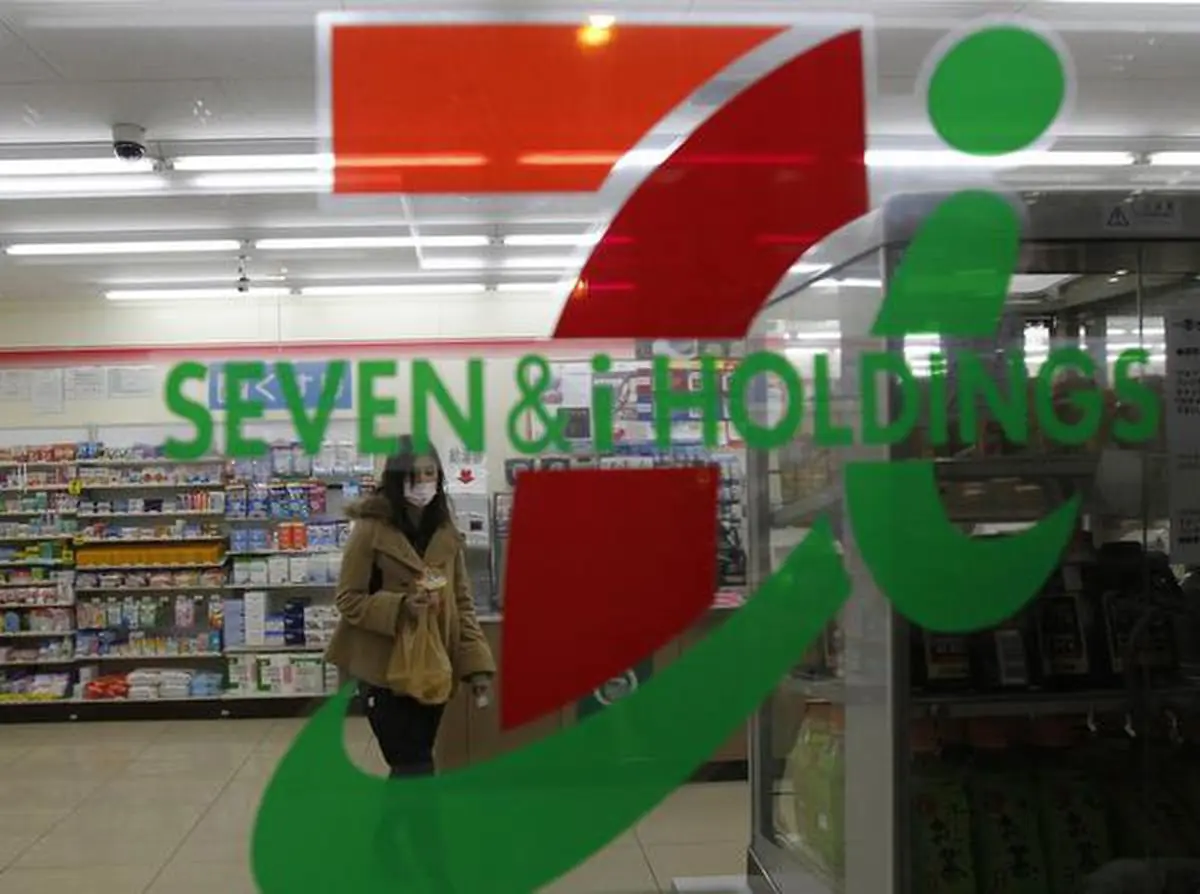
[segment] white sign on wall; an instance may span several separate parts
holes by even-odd
[[[1167,314],[1166,321],[1166,430],[1168,459],[1171,559],[1176,564],[1200,564],[1200,310],[1177,309]]]

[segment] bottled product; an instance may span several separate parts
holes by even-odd
[[[973,753],[969,762],[968,783],[979,894],[1046,894],[1047,875],[1040,837],[1036,794],[1026,766],[1010,749],[1011,730],[1003,721],[987,718],[972,721],[968,731]]]
[[[1161,607],[1178,606],[1182,610],[1182,593],[1165,555],[1155,552],[1144,553],[1141,544],[1134,542],[1118,542],[1102,545],[1096,565],[1091,568],[1093,582],[1090,588],[1099,603],[1099,614],[1103,627],[1103,656],[1108,678],[1114,682],[1122,681],[1128,669],[1128,658],[1133,657],[1137,668],[1159,678],[1174,676],[1178,666],[1173,616],[1161,610],[1149,614],[1151,603]],[[1131,650],[1131,641],[1136,631],[1138,640]]]
[[[1163,757],[1143,753],[1146,743],[1119,733],[1097,737],[1071,755],[1080,767],[1085,767],[1092,781],[1106,796],[1112,846],[1116,856],[1142,859],[1149,857],[1183,857],[1195,852],[1197,833],[1195,824],[1168,789],[1179,785],[1180,780],[1171,780],[1164,784],[1157,776],[1157,765]]]
[[[1030,609],[999,625],[973,635],[971,639],[971,656],[976,687],[984,691],[1026,690],[1039,687],[1041,680],[1041,666],[1036,654],[1037,639],[1033,621],[1035,615]]]
[[[1035,619],[1043,682],[1047,687],[1059,689],[1077,689],[1096,685],[1098,677],[1095,658],[1096,646],[1095,620],[1092,605],[1085,596],[1083,571],[1078,564],[1065,564],[1052,575],[1034,606]]]
[[[962,772],[951,763],[942,760],[938,753],[937,731],[931,721],[920,721],[912,725],[910,737],[912,753],[912,835],[911,840],[912,890],[930,894],[976,894],[977,886],[974,858],[972,849],[970,812]]]
[[[1045,718],[1033,722],[1030,732],[1030,763],[1035,767],[1038,811],[1047,869],[1049,894],[1074,894],[1079,891],[1084,879],[1111,858],[1105,806],[1098,786],[1081,771],[1072,759],[1071,750],[1079,738],[1066,718]]]
[[[912,651],[912,677],[914,686],[925,691],[957,691],[970,688],[972,683],[970,637],[958,634],[937,633],[912,625],[911,629]]]

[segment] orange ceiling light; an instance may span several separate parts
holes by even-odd
[[[635,147],[652,126],[723,69],[779,33],[782,28],[754,26],[705,27],[629,24],[599,52],[581,44],[578,24],[423,25],[349,22],[331,25],[330,91],[335,193],[441,193],[587,192],[599,189],[614,162]],[[419,159],[487,159],[485,164],[411,164]],[[604,30],[604,17],[584,26]]]
[[[581,47],[596,48],[608,45],[612,41],[615,18],[610,15],[596,14],[589,17],[587,23],[578,30],[577,39]]]

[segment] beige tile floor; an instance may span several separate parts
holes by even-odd
[[[250,827],[262,788],[301,723],[290,720],[194,721],[5,725],[0,728],[0,894],[251,894],[255,889],[247,866]],[[685,786],[623,838],[546,891],[556,894],[645,893],[669,890],[675,876],[731,876],[743,872],[749,825],[749,793],[744,783],[712,783]],[[380,771],[382,764],[364,721],[351,718],[347,725],[347,747],[366,767]]]

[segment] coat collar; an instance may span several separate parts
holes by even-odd
[[[423,573],[427,568],[434,567],[447,568],[454,558],[460,539],[457,531],[452,524],[444,524],[434,534],[423,558],[417,552],[407,537],[399,530],[389,524],[380,522],[376,525],[375,548],[382,553],[409,567],[417,573]]]

